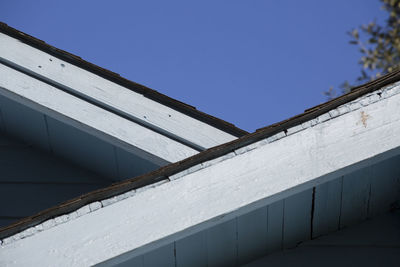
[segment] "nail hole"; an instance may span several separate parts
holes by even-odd
[[[41,68],[43,67],[39,65],[38,67]]]
[[[65,67],[65,66],[62,62],[61,65],[60,63],[61,67]]]
[[[49,57],[49,61],[52,61],[51,57],[50,59]]]
[[[146,119],[148,117],[144,116],[142,117]]]
[[[170,113],[168,116],[171,117]]]

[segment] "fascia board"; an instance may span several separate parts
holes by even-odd
[[[400,103],[400,86],[390,89],[390,96],[386,90],[370,96],[368,101],[362,98],[337,108],[338,114],[334,116],[324,114],[306,124],[302,128],[291,131],[265,142],[203,168],[199,168],[176,179],[133,193],[125,199],[64,223],[8,244],[3,243],[0,256],[3,262],[11,266],[22,265],[43,264],[43,258],[48,265],[66,266],[89,265],[103,262],[118,256],[113,262],[122,261],[232,218],[300,192],[366,165],[375,163],[388,157],[399,154],[400,138],[400,114],[398,110]]]
[[[65,87],[72,92],[79,94],[105,106],[127,115],[143,124],[163,132],[183,141],[194,145],[202,149],[206,149],[236,139],[236,137],[230,134],[155,101],[148,98],[143,95],[128,89],[116,83],[112,82],[97,75],[21,42],[18,40],[3,33],[0,33],[0,61],[6,62],[10,62],[16,66],[42,78]]]
[[[196,154],[198,151],[151,130],[84,101],[47,84],[15,70],[7,66],[0,64],[0,94],[13,100],[30,107],[43,113],[91,134],[117,146],[121,147],[155,163],[163,165],[169,162],[175,162]]]

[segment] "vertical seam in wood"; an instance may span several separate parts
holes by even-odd
[[[340,230],[341,226],[341,218],[342,212],[343,196],[343,188],[344,180],[344,176],[341,176],[341,184],[340,201],[340,209],[339,213],[338,226],[338,230]]]
[[[316,187],[313,187],[312,192],[312,196],[311,209],[311,213],[310,230],[310,239],[313,239],[313,222],[314,218],[315,204],[315,197]]]
[[[174,266],[177,267],[177,260],[176,245],[176,241],[174,241]]]
[[[42,115],[44,116],[45,128],[46,128],[47,142],[49,147],[50,153],[54,154],[54,152],[51,141],[49,129],[48,124],[47,116],[46,115]]]

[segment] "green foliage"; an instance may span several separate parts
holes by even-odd
[[[340,86],[342,93],[347,93],[355,86],[372,80],[390,72],[398,66],[400,61],[400,0],[380,0],[382,3],[382,9],[388,13],[388,18],[385,22],[385,25],[379,25],[374,21],[353,30],[348,33],[351,37],[350,44],[358,46],[361,56],[359,63],[361,66],[361,73],[359,77],[357,77],[355,84],[351,84],[347,81]],[[324,94],[331,98],[335,97],[336,93],[334,89],[330,87],[329,91],[325,92]]]

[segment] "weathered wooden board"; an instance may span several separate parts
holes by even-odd
[[[235,139],[235,137],[227,133],[152,100],[147,98],[142,95],[116,84],[101,77],[40,51],[4,34],[0,33],[0,59],[8,61],[34,74],[45,78],[63,86],[68,89],[82,95],[86,96],[95,101],[131,116],[145,124],[152,126],[205,148],[209,148]]]
[[[312,200],[312,189],[309,189],[302,192],[289,197],[284,200],[283,232],[283,244],[284,248],[291,248],[296,246],[300,242],[310,239],[311,235],[311,222]]]
[[[14,101],[19,102],[32,108],[39,112],[63,122],[65,124],[72,126],[99,138],[109,143],[136,153],[149,160],[162,164],[169,162],[174,162],[188,157],[198,153],[198,151],[142,126],[71,95],[45,83],[19,72],[4,65],[0,64],[0,76],[3,77],[0,81],[0,94],[6,96]]]
[[[243,264],[255,259],[267,253],[268,239],[268,212],[267,207],[264,207],[238,217],[237,218],[237,228],[238,238],[237,242],[238,250],[238,263]]]
[[[342,187],[342,183],[343,177],[340,177],[333,180],[315,187],[314,205],[313,220],[312,239],[322,235],[335,231],[339,230],[339,223],[341,208]]]
[[[398,111],[400,95],[395,95],[319,124],[314,121],[314,126],[284,137],[278,140],[186,175],[180,178],[142,191],[131,197],[56,227],[50,231],[44,231],[24,239],[18,240],[18,246],[12,244],[3,246],[0,255],[4,262],[11,265],[28,265],[26,258],[17,256],[30,252],[29,262],[38,262],[45,257],[52,265],[63,266],[72,266],[78,259],[87,262],[98,263],[131,251],[134,258],[136,250],[142,253],[153,250],[168,242],[173,242],[196,232],[212,227],[225,220],[231,224],[233,219],[251,211],[308,190],[320,184],[344,175],[342,208],[349,214],[350,199],[345,191],[362,189],[346,179],[347,175],[363,167],[374,164],[383,158],[398,155],[400,143],[400,115]],[[235,249],[222,246],[225,242],[220,242],[220,246],[215,245],[215,253],[234,254]],[[225,238],[234,241],[235,226],[230,226]],[[90,246],[86,246],[75,236],[81,236],[90,241]],[[71,247],[75,248],[73,257],[67,253]],[[221,229],[217,232],[221,235],[226,231]],[[55,244],[58,248],[56,252],[52,251]],[[81,225],[93,225],[88,229]],[[358,208],[358,199],[353,207]],[[107,236],[107,242],[104,242],[103,236]]]

